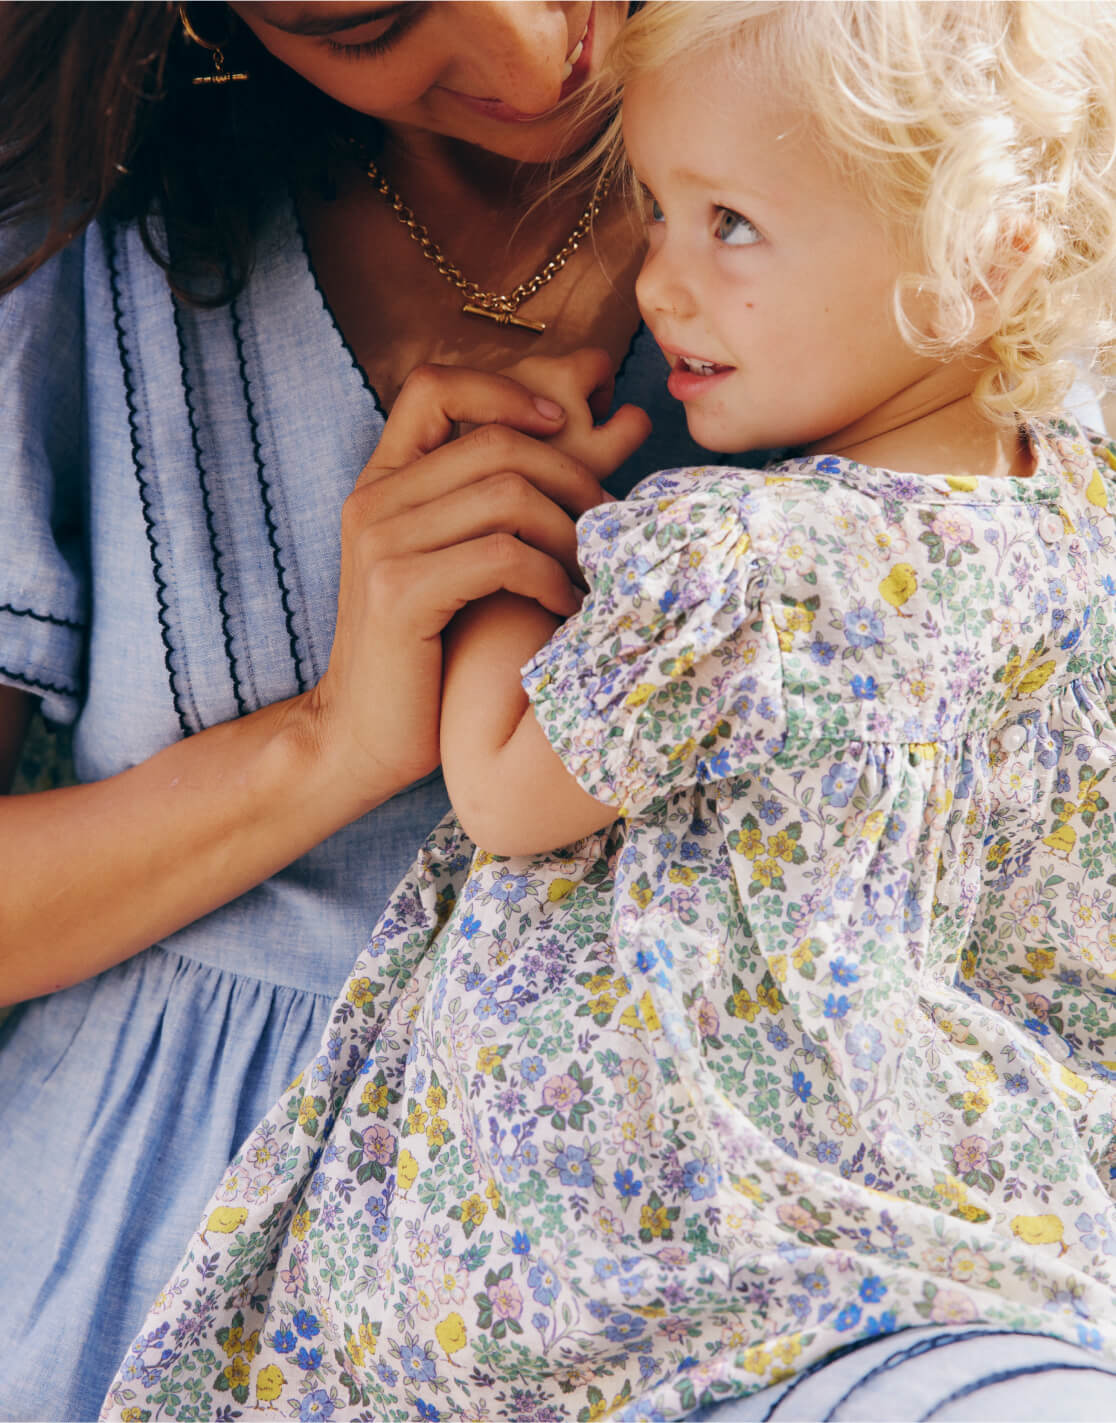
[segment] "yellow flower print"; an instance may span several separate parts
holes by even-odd
[[[791,862],[796,847],[795,842],[785,831],[779,831],[767,841],[768,852],[772,857]]]
[[[249,1358],[254,1357],[257,1350],[259,1335],[259,1329],[252,1332],[247,1338],[243,1337],[242,1327],[238,1326],[229,1328],[227,1337],[223,1346],[226,1355],[231,1358],[239,1354],[246,1354]]]
[[[773,955],[769,962],[769,967],[773,978],[779,983],[785,982],[787,971],[787,960],[784,954]],[[794,952],[794,962],[796,968],[801,968],[803,961],[809,960],[810,956],[808,951],[803,958],[803,951],[801,945]]]
[[[614,993],[602,993],[588,1000],[588,1008],[591,1016],[609,1016],[616,1006],[618,999]]]
[[[464,1321],[460,1315],[455,1312],[450,1314],[435,1326],[435,1336],[445,1352],[448,1358],[464,1347],[467,1341],[467,1332]]]
[[[746,1371],[760,1375],[766,1373],[771,1363],[771,1355],[763,1346],[755,1345],[745,1351],[743,1361]]]
[[[672,761],[684,760],[694,752],[696,744],[693,738],[688,738],[672,747],[668,754],[668,759]]]
[[[348,1001],[358,1007],[362,1007],[376,996],[371,980],[367,977],[360,977],[352,982],[346,996]]]
[[[653,1239],[662,1237],[669,1228],[669,1220],[666,1206],[654,1208],[646,1204],[641,1210],[640,1223],[641,1230],[647,1230]]]
[[[485,1190],[485,1194],[492,1206],[494,1210],[499,1211],[501,1204],[501,1194],[498,1186],[494,1179],[490,1179]]]
[[[1056,957],[1054,950],[1035,948],[1027,950],[1025,955],[1032,975],[1036,978],[1048,976],[1052,972]]]
[[[224,1373],[230,1389],[246,1387],[250,1379],[250,1367],[247,1361],[239,1358],[229,1360],[225,1366]]]
[[[317,1111],[314,1099],[309,1094],[301,1099],[298,1115],[298,1124],[302,1126],[313,1125],[317,1120]]]
[[[310,1218],[308,1210],[304,1208],[297,1212],[290,1224],[290,1232],[296,1240],[300,1241],[305,1238],[310,1226]]]
[[[979,1115],[986,1111],[990,1104],[989,1098],[984,1089],[974,1092],[966,1092],[962,1094],[962,1107],[967,1112],[973,1112]]]
[[[668,878],[671,882],[692,885],[697,880],[698,876],[697,872],[691,868],[680,865],[674,863],[668,873]]]
[[[732,832],[729,837],[730,847],[746,859],[754,860],[762,853],[764,845],[763,836],[758,827],[754,827]]]
[[[489,1208],[479,1195],[473,1194],[464,1201],[461,1206],[461,1219],[463,1224],[471,1223],[478,1226],[482,1223]]]
[[[773,982],[769,984],[761,984],[757,991],[757,997],[762,1006],[773,1014],[778,1014],[784,1006],[784,999],[777,985]]]
[[[444,1145],[446,1139],[446,1135],[449,1129],[448,1121],[442,1116],[431,1116],[426,1126],[425,1133],[428,1145],[432,1147]]]
[[[286,1379],[282,1372],[277,1365],[271,1364],[261,1369],[256,1380],[256,1397],[257,1403],[268,1403],[277,1400],[282,1392]]]
[[[964,1074],[968,1080],[978,1087],[997,1080],[998,1074],[993,1064],[986,1061],[979,1061],[971,1064]]]
[[[753,860],[752,871],[752,879],[765,887],[770,887],[773,882],[781,878],[782,868],[778,860],[768,857]]]
[[[661,1023],[656,1011],[649,990],[641,997],[639,1006],[642,1019],[648,1030],[652,1032],[658,1031],[661,1027]]]
[[[419,1104],[415,1103],[411,1108],[404,1124],[403,1135],[419,1134],[424,1131],[428,1115],[427,1111]]]
[[[730,1016],[752,1022],[760,1010],[760,1003],[752,999],[748,991],[742,988],[732,996],[729,1006],[729,1012]]]
[[[863,834],[865,839],[873,842],[878,841],[884,830],[887,818],[884,812],[876,810],[866,816],[863,825]]]
[[[776,1358],[786,1366],[791,1366],[802,1351],[802,1340],[800,1332],[777,1340],[773,1346],[773,1351]]]
[[[387,1108],[389,1101],[387,1084],[367,1083],[362,1091],[361,1102],[370,1112],[379,1112]]]
[[[358,1338],[354,1335],[347,1340],[345,1346],[346,1352],[353,1365],[357,1368],[361,1368],[364,1363],[364,1351],[360,1343]]]
[[[375,1354],[378,1346],[378,1338],[374,1328],[370,1323],[361,1323],[358,1329],[358,1337],[363,1348],[370,1354]]]
[[[502,1063],[503,1053],[499,1048],[488,1046],[483,1046],[479,1049],[477,1061],[477,1070],[487,1074],[492,1072]]]
[[[447,1100],[445,1092],[440,1086],[432,1084],[427,1091],[425,1098],[425,1105],[432,1112],[437,1112],[444,1108]]]
[[[628,694],[624,701],[624,705],[628,707],[637,707],[645,704],[655,693],[656,685],[652,683],[640,683]]]

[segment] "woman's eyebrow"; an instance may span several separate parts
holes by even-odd
[[[327,36],[345,32],[379,20],[387,19],[409,8],[407,0],[401,2],[368,7],[356,12],[339,15],[322,14],[319,6],[311,6],[287,19],[272,18],[265,13],[262,17],[265,23],[286,33],[304,36]]]

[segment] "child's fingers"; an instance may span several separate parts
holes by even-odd
[[[646,412],[637,406],[626,404],[616,411],[610,419],[594,428],[592,437],[596,468],[603,468],[610,472],[616,468],[641,446],[651,432],[652,423]]]

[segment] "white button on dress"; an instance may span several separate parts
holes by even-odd
[[[1041,538],[1049,544],[1054,544],[1062,538],[1064,531],[1064,526],[1060,516],[1054,513],[1048,513],[1041,516],[1038,522],[1038,532]]]

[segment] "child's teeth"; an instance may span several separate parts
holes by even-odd
[[[693,358],[683,357],[681,359],[683,365],[692,372],[704,375],[712,375],[716,369],[714,364]]]
[[[564,63],[561,76],[563,82],[568,79],[574,67],[582,56],[586,31],[582,35],[574,48],[567,57]]]

